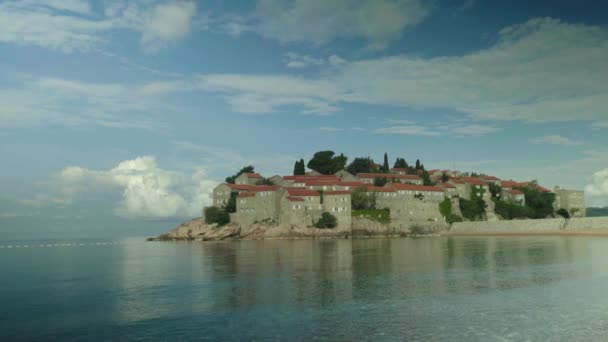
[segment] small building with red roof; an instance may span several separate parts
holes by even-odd
[[[263,179],[263,178],[260,174],[256,173],[242,173],[242,174],[238,176],[235,180],[235,184],[243,185],[254,185],[259,181]]]
[[[422,185],[423,183],[422,178],[417,175],[400,174],[382,173],[358,173],[357,176],[363,183],[370,184],[374,184],[374,179],[379,178],[386,179],[390,182],[394,182],[415,184]]]

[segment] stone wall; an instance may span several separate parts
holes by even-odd
[[[449,231],[448,235],[471,234],[516,234],[521,233],[525,234],[532,233],[566,233],[570,232],[575,233],[604,233],[608,234],[608,217],[592,217],[588,218],[574,218],[567,220],[561,218],[533,220],[509,220],[489,222],[470,222],[454,223]]]

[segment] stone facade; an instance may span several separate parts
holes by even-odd
[[[416,175],[401,174],[387,173],[358,173],[357,176],[360,180],[362,182],[366,184],[374,184],[374,179],[379,178],[384,178],[390,181],[394,180],[404,184],[406,183],[420,185],[424,184],[422,178]]]
[[[525,206],[525,195],[522,191],[518,190],[510,189],[512,190],[503,189],[501,192],[501,196],[502,200],[515,204],[522,205],[520,206]]]
[[[235,180],[235,184],[240,185],[254,185],[259,181],[263,179],[263,178],[260,174],[254,173],[242,173],[242,174],[238,176]]]
[[[586,217],[586,210],[584,196],[584,191],[570,190],[563,189],[557,186],[554,188],[555,198],[554,207],[556,211],[561,208],[565,209],[570,213],[571,217]]]

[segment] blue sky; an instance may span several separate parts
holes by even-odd
[[[317,150],[332,149],[352,157],[368,155],[380,160],[384,152],[413,162],[419,157],[428,168],[456,168],[521,180],[537,179],[548,188],[557,185],[587,190],[588,205],[608,206],[608,46],[607,5],[599,1],[536,1],[309,0],[205,1],[149,1],[23,0],[0,2],[0,155],[4,166],[0,172],[0,221],[30,215],[67,217],[78,208],[85,215],[143,220],[192,217],[208,202],[210,190],[227,175],[250,163],[265,175],[290,173],[295,159],[308,158]]]

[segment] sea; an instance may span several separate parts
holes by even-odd
[[[210,242],[147,242],[144,237],[90,239],[0,240],[0,341],[386,341],[608,341],[608,239],[592,237],[453,237],[230,241]]]

